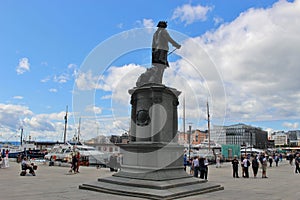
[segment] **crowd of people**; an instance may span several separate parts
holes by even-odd
[[[198,178],[207,180],[208,174],[208,160],[206,157],[196,156],[190,159],[187,159],[187,155],[185,153],[184,158],[184,170],[188,169],[186,167],[186,166],[190,165],[190,171],[189,173],[195,177]]]
[[[273,167],[275,162],[276,168],[282,160],[284,155],[277,153],[271,154],[269,155],[265,153],[260,153],[258,154],[251,154],[253,155],[248,154],[246,155],[242,154],[240,158],[236,155],[234,157],[231,161],[232,169],[232,174],[233,178],[240,178],[239,174],[244,178],[250,178],[250,173],[252,170],[253,177],[256,178],[259,176],[259,169],[261,169],[261,178],[268,178],[267,173],[267,168]],[[184,170],[187,171],[187,166],[190,166],[190,171],[186,172],[193,176],[199,178],[203,179],[207,179],[208,173],[208,167],[209,163],[206,157],[196,156],[189,159],[185,153],[184,158]],[[296,152],[297,153],[291,153],[286,157],[289,161],[290,165],[295,166],[295,173],[300,173],[300,153]],[[221,167],[220,161],[220,157],[218,155],[216,158],[216,168]],[[241,170],[241,172],[238,171]]]
[[[8,155],[9,151],[7,150],[5,151],[3,151],[0,155],[0,168],[8,168],[9,166],[9,162]]]
[[[249,178],[249,169],[251,166],[253,173],[255,179],[257,176],[259,167],[261,166],[262,172],[262,178],[268,178],[267,175],[267,168],[268,160],[266,155],[262,153],[263,154],[255,155],[251,156],[250,159],[248,155],[241,156],[241,163],[240,165],[242,169],[242,177],[247,178]],[[239,178],[238,172],[239,170],[239,161],[237,157],[238,156],[234,156],[234,159],[232,160],[233,178]]]

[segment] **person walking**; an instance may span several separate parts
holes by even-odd
[[[239,160],[238,160],[236,155],[235,155],[233,160],[232,161],[233,174],[233,178],[239,178],[238,173]]]
[[[299,169],[300,159],[299,154],[296,154],[295,161],[295,173],[300,173],[300,167]]]
[[[269,167],[272,167],[273,159],[271,154],[268,159],[269,161]]]
[[[281,152],[279,155],[279,159],[281,163],[282,162],[283,156]]]
[[[244,156],[243,155],[241,155],[241,168],[242,168],[242,177],[245,177],[244,164],[243,164]],[[246,156],[246,155],[245,156]]]
[[[190,170],[190,175],[194,175],[194,164],[193,159],[195,158],[191,157],[189,160]]]
[[[268,178],[267,175],[267,159],[263,153],[262,158],[262,178]]]
[[[199,159],[196,155],[193,160],[194,172],[194,177],[197,177],[198,179],[199,165]]]
[[[205,169],[204,158],[201,156],[199,159],[199,167],[200,175],[200,179],[204,179]]]
[[[221,159],[219,154],[216,158],[216,168],[220,168],[221,166]]]
[[[294,157],[292,153],[293,152],[291,152],[288,157],[289,159],[289,163],[292,167],[292,164]]]
[[[276,167],[278,167],[279,158],[278,154],[276,154],[274,159],[275,161]]]
[[[185,153],[183,159],[184,171],[186,171],[187,161],[187,155]]]
[[[204,179],[207,180],[208,174],[208,166],[209,164],[208,159],[209,158],[205,157],[204,162],[205,169],[204,174]]]
[[[250,162],[247,157],[248,156],[245,156],[243,161],[244,173],[244,178],[249,178],[249,170]]]
[[[255,179],[257,176],[259,166],[259,162],[257,158],[257,156],[254,156],[253,160],[252,161],[252,168],[254,176]]]

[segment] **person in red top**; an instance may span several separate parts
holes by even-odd
[[[79,173],[80,159],[80,154],[78,151],[76,155],[77,161],[76,172]]]
[[[6,156],[8,159],[9,152],[8,148],[6,151]]]

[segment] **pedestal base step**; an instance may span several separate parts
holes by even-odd
[[[80,185],[78,189],[82,189],[95,191],[126,196],[131,196],[145,198],[149,199],[166,200],[189,196],[211,192],[225,189],[222,186],[213,184],[201,179],[190,177],[179,179],[168,180],[160,181],[142,180],[126,178],[122,177],[116,177],[112,176],[112,177],[103,178],[98,180],[98,182],[89,183]]]

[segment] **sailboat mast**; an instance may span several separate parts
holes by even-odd
[[[78,134],[77,139],[79,144],[80,138],[80,130],[81,120],[81,116],[79,119],[78,132]]]
[[[207,110],[208,124],[208,149],[210,153],[210,120],[209,105],[207,100]]]
[[[64,118],[65,120],[64,133],[64,144],[66,144],[66,138],[67,124],[67,118],[68,110],[68,106],[66,106],[66,114]]]
[[[183,131],[184,137],[186,133],[185,132],[185,96],[183,96]]]
[[[21,133],[20,140],[20,144],[22,147],[23,137],[23,128],[21,128]]]

